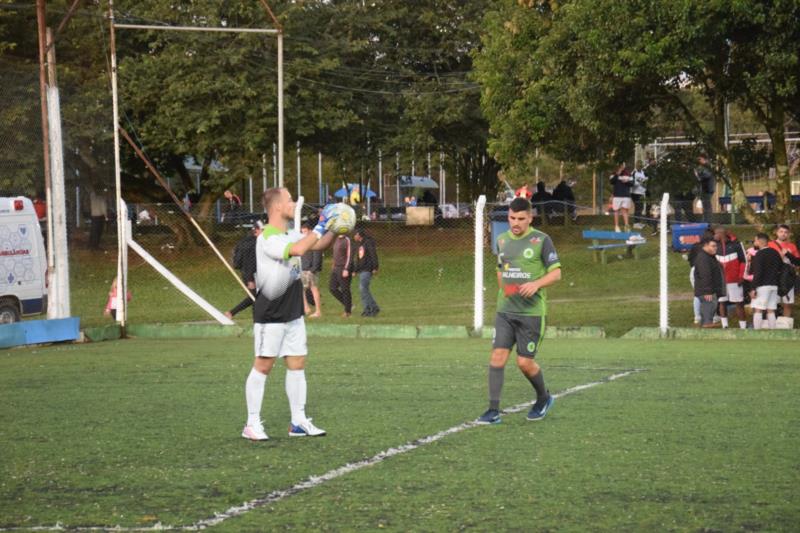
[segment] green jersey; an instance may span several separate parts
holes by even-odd
[[[497,303],[497,312],[531,316],[544,316],[546,312],[546,289],[539,289],[531,299],[519,295],[519,286],[540,278],[561,266],[558,255],[550,237],[546,234],[531,227],[522,236],[516,236],[510,231],[506,231],[497,238],[498,257],[497,269],[500,274],[500,284]]]

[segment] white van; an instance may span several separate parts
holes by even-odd
[[[0,197],[0,323],[18,322],[23,316],[45,313],[47,307],[47,261],[41,228],[33,204],[30,199],[23,197]]]

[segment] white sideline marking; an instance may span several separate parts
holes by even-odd
[[[382,451],[370,458],[337,468],[318,476],[311,476],[286,489],[274,491],[264,496],[230,508],[209,518],[201,520],[190,525],[180,526],[163,525],[159,523],[147,527],[93,526],[75,527],[63,526],[60,522],[53,526],[43,526],[0,528],[0,531],[107,531],[136,532],[178,530],[191,531],[201,530],[218,525],[228,519],[240,516],[250,511],[268,504],[273,503],[347,474],[379,463],[388,458],[408,452],[456,433],[479,426],[474,420],[452,427],[429,436],[420,438],[402,445]],[[614,374],[597,381],[571,387],[553,395],[556,399],[607,383],[642,371],[645,369],[633,369]],[[526,402],[503,410],[504,413],[515,413],[527,409],[533,402]]]

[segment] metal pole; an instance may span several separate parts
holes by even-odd
[[[267,157],[265,152],[262,156],[262,193],[266,191],[268,187],[267,180]]]
[[[248,176],[249,190],[249,209],[250,213],[252,213],[254,209],[253,190],[253,180],[252,176]]]
[[[440,186],[439,195],[439,203],[441,204],[445,203],[444,200],[444,166],[443,168],[444,154],[440,150],[439,159],[439,188]]]
[[[48,278],[53,273],[54,261],[52,221],[51,174],[49,146],[49,123],[47,101],[47,90],[46,51],[47,47],[46,34],[46,9],[45,0],[36,0],[39,49],[39,63],[41,122],[41,126],[43,146],[43,164],[45,191],[45,198],[47,210],[46,221]]]
[[[301,142],[298,140],[296,144],[297,162],[296,161],[297,167],[297,197],[299,198],[301,195],[301,167],[300,148]]]
[[[385,206],[385,200],[383,194],[383,182],[382,159],[382,152],[379,148],[378,153],[378,181],[379,189],[378,194]]]
[[[115,40],[113,0],[109,0],[110,42],[111,68],[112,96],[113,122],[114,156],[115,180],[115,190],[117,221],[118,247],[117,274],[117,320],[120,324],[124,337],[127,309],[127,283],[123,271],[124,267],[123,262],[125,242],[125,230],[123,217],[124,209],[121,192],[121,179],[118,96],[116,47]]]
[[[273,143],[273,187],[278,187],[278,170],[277,147],[276,143]]]
[[[430,178],[432,174],[431,171],[431,154],[429,150],[427,153],[427,177]]]
[[[323,191],[322,182],[323,178],[322,163],[322,155],[321,150],[318,154],[318,185],[319,203],[324,204],[326,200],[323,197]]]
[[[278,136],[277,157],[278,179],[278,187],[284,187],[284,113],[283,90],[283,33],[281,29],[277,36],[278,88]]]
[[[80,228],[80,186],[75,186],[75,202],[76,210],[75,208],[76,224],[76,228]]]

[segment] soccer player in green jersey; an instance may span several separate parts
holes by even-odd
[[[495,424],[500,422],[500,399],[504,378],[504,368],[513,347],[517,347],[517,365],[536,391],[536,399],[527,416],[528,420],[542,420],[555,401],[545,386],[542,370],[534,359],[543,337],[546,311],[546,288],[561,279],[561,265],[551,238],[546,234],[531,227],[532,219],[531,205],[526,198],[516,198],[509,205],[508,220],[511,229],[498,236],[497,242],[498,254],[497,274],[499,287],[493,344],[490,360],[488,380],[489,386],[489,408],[476,422],[483,424]]]

